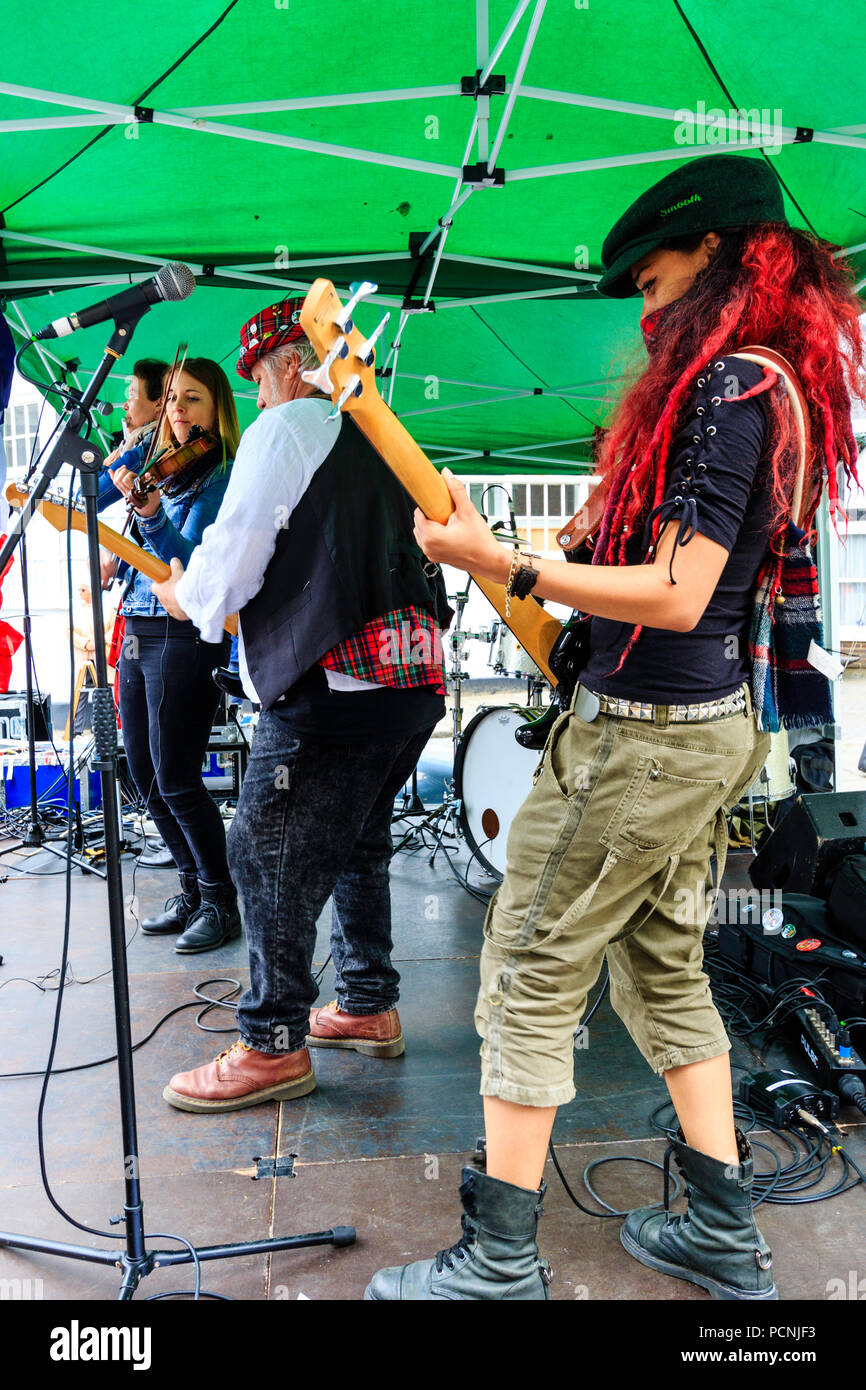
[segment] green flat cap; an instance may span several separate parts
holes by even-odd
[[[633,264],[669,238],[732,227],[773,222],[787,223],[781,185],[763,158],[728,154],[719,154],[690,159],[647,190],[624,212],[605,239],[602,250],[603,275],[596,288],[607,297],[627,298],[637,292],[629,270]]]

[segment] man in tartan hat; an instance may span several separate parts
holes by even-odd
[[[176,1108],[210,1114],[304,1095],[316,1087],[308,1046],[350,1049],[384,1059],[403,1054],[404,1042],[397,1008],[399,975],[392,965],[389,872],[392,806],[445,708],[440,627],[451,621],[441,571],[430,573],[412,535],[412,505],[407,494],[349,416],[332,417],[331,402],[309,378],[318,358],[300,326],[301,296],[266,307],[243,325],[237,371],[257,386],[259,417],[243,434],[223,507],[188,566],[159,587],[160,599],[177,619],[191,618],[205,639],[238,610],[240,672],[247,695],[263,707],[228,844],[230,868],[241,898],[250,954],[251,985],[238,1004],[239,1040],[210,1064],[173,1076],[163,1095]],[[311,974],[317,921],[329,897],[334,897],[331,937],[335,1000],[326,1008],[312,1008],[319,990]]]

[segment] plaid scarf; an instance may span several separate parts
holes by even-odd
[[[833,722],[832,692],[830,680],[808,663],[808,653],[812,640],[822,646],[823,636],[818,578],[806,533],[789,520],[781,556],[770,552],[759,574],[754,597],[749,636],[752,702],[760,730],[769,732]]]

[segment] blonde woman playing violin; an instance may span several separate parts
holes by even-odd
[[[179,871],[180,892],[167,901],[163,913],[143,920],[142,931],[155,935],[180,933],[175,949],[182,954],[215,949],[240,934],[240,919],[226,859],[225,834],[219,811],[202,782],[201,768],[220,695],[209,673],[225,662],[229,640],[205,644],[193,624],[173,620],[155,597],[150,579],[131,569],[125,576],[121,610],[126,626],[119,668],[119,706],[126,754],[135,783]],[[134,513],[133,536],[144,548],[168,564],[175,557],[186,566],[206,527],[214,521],[227,486],[240,432],[230,384],[221,368],[208,358],[187,359],[170,384],[156,450],[184,445],[195,426],[215,437],[213,449],[145,495],[132,491],[146,458],[146,442],[111,460],[101,481],[100,508],[124,496]]]

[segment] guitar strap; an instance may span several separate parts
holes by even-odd
[[[791,364],[781,353],[761,345],[747,345],[730,355],[742,357],[775,372],[785,386],[792,410],[798,437],[798,468],[791,500],[791,519],[800,527],[808,502],[803,495],[806,464],[810,454],[811,444],[808,406],[799,380]],[[557,535],[557,542],[567,557],[582,544],[600,525],[609,484],[603,479],[589,494],[585,503]]]

